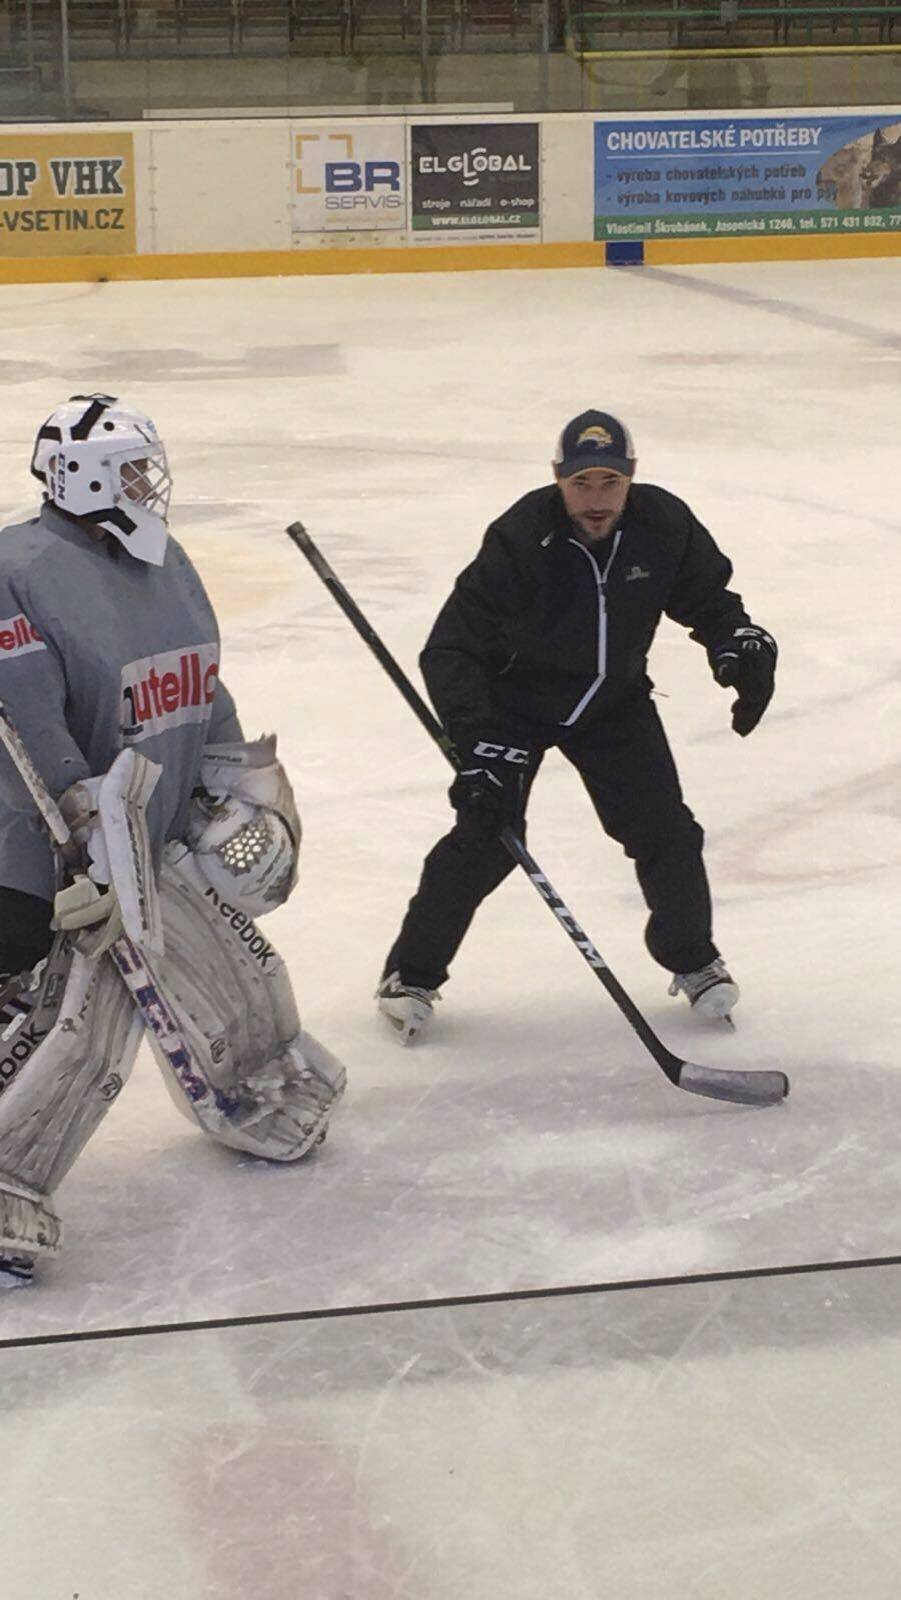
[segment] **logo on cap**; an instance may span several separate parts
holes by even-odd
[[[590,443],[601,449],[613,445],[614,441],[611,434],[603,427],[599,425],[593,425],[585,430],[579,435],[576,446],[577,449],[585,443]]]

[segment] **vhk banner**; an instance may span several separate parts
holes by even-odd
[[[78,256],[97,254],[133,254],[136,248],[133,137],[130,133],[73,133],[62,130],[53,134],[0,134],[0,257]]]
[[[411,126],[411,218],[414,237],[477,233],[482,237],[540,238],[539,124],[527,123],[432,124]]]
[[[604,240],[739,235],[901,231],[901,110],[897,114],[784,117],[602,120],[595,124],[595,239]]]
[[[363,123],[318,123],[292,130],[293,170],[292,234],[297,235],[338,231],[405,231],[406,209],[404,174],[404,123],[371,119]]]

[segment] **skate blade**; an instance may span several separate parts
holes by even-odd
[[[34,1270],[34,1262],[13,1258],[0,1258],[0,1289],[16,1289],[29,1286],[33,1282]]]
[[[717,1025],[723,1022],[734,1028],[732,1017],[732,1010],[739,997],[736,993],[733,998],[717,991],[727,987],[723,985],[707,991],[699,997],[691,1006],[691,1013],[704,1023]]]
[[[406,1047],[413,1043],[421,1028],[421,1024],[416,1021],[405,1021],[383,1011],[382,1014],[391,1026],[397,1040],[402,1046]]]

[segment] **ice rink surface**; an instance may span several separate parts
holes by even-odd
[[[901,1267],[882,1267],[661,1286],[652,1280],[900,1256],[901,1049],[898,597],[901,580],[901,264],[890,260],[726,267],[25,287],[0,289],[0,514],[6,523],[35,503],[27,468],[35,427],[62,397],[95,389],[124,395],[151,413],[168,445],[175,481],[173,528],[198,564],[221,616],[224,670],[249,736],[275,728],[306,825],[300,890],[264,927],[289,960],[305,1024],[346,1061],[351,1087],[323,1151],[296,1169],[268,1167],[207,1144],[179,1118],[146,1056],[59,1195],[67,1244],[33,1287],[0,1300],[3,1600],[565,1600],[841,1600],[896,1600],[901,1587],[901,1520],[898,1516]],[[628,864],[602,834],[572,770],[549,756],[530,808],[529,847],[653,1026],[677,1054],[722,1067],[778,1066],[792,1077],[790,1101],[762,1112],[720,1106],[672,1090],[521,874],[484,905],[456,964],[427,1043],[404,1053],[376,1014],[371,995],[426,850],[448,823],[444,762],[283,531],[300,517],[408,672],[451,584],[495,514],[541,482],[562,423],[592,404],[622,415],[636,436],[640,475],[685,497],[735,563],[735,586],[781,646],[777,696],[756,734],[739,741],[701,650],[674,624],[661,626],[651,668],[689,802],[706,828],[719,943],[744,991],[734,1035],[699,1027],[643,950],[644,909]],[[353,1309],[581,1286],[584,1294],[379,1312]],[[263,1318],[341,1309],[350,1315],[270,1322]],[[229,1327],[130,1333],[219,1320]]]

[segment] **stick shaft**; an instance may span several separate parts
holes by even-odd
[[[72,843],[70,831],[58,807],[46,788],[5,706],[0,701],[0,739],[39,812],[55,844],[61,849]]]
[[[172,1069],[192,1103],[211,1094],[216,1099],[216,1091],[204,1075],[186,1043],[174,1015],[162,995],[139,947],[123,931],[114,942],[109,952],[147,1028],[158,1038]],[[73,844],[70,830],[59,808],[47,789],[6,707],[0,701],[0,741],[18,771],[58,850],[62,852]]]

